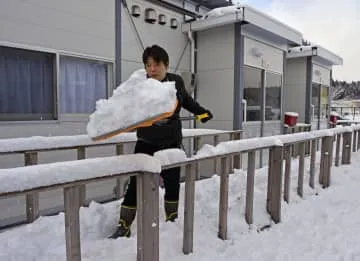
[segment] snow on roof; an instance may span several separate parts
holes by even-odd
[[[335,54],[323,47],[317,44],[312,44],[314,45],[303,45],[295,47],[289,48],[287,54],[287,58],[292,58],[310,56],[318,56],[326,60],[332,64],[335,65],[342,65],[343,61],[343,59],[339,56]]]
[[[224,7],[216,8],[205,13],[203,17],[199,19],[182,25],[182,31],[186,32],[190,30],[193,31],[199,31],[224,25],[228,24],[232,24],[238,22],[246,22],[250,24],[266,30],[272,33],[290,41],[297,44],[301,44],[302,37],[302,33],[290,27],[284,23],[250,6],[238,3],[232,6],[228,6]]]

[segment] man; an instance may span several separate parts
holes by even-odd
[[[182,126],[179,117],[180,111],[182,107],[196,115],[207,113],[207,117],[200,120],[204,123],[213,118],[211,112],[201,106],[187,93],[182,78],[178,75],[167,72],[169,64],[169,57],[166,51],[159,46],[154,45],[145,49],[142,57],[147,76],[162,81],[175,81],[175,86],[177,91],[178,105],[173,115],[165,120],[158,122],[149,127],[137,128],[137,142],[135,146],[135,153],[142,153],[152,155],[157,151],[172,148],[181,148],[182,138]],[[162,171],[161,175],[165,187],[164,204],[166,220],[174,222],[178,215],[178,206],[180,183],[180,167]],[[136,215],[136,177],[132,176],[126,192],[121,206],[119,223],[116,232],[109,238],[130,237],[131,232],[130,227]]]

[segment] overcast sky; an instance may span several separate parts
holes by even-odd
[[[355,81],[360,81],[360,0],[344,0],[340,1],[336,0],[278,0],[237,0],[233,2],[241,2],[246,3],[270,15],[292,27],[302,32],[305,39],[318,44],[338,55],[342,57],[344,62],[342,66],[334,66],[333,77],[338,80]]]

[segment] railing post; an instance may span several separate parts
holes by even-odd
[[[247,175],[247,179],[246,200],[246,204],[245,217],[246,221],[249,225],[253,223],[253,208],[254,188],[254,181],[255,171],[256,155],[256,151],[252,151],[248,153],[248,158]]]
[[[38,192],[33,192],[31,193],[27,193],[26,196],[26,212],[27,222],[31,223],[39,217],[39,196]],[[25,166],[36,165],[38,164],[38,153],[36,152],[25,152],[24,154]]]
[[[219,211],[219,218],[218,237],[223,240],[227,240],[227,227],[228,207],[228,195],[229,177],[229,173],[227,164],[229,163],[228,157],[223,157],[221,158],[220,189]]]
[[[360,148],[360,130],[357,131],[358,135],[357,133],[358,136],[357,145],[357,150],[359,150]]]
[[[116,181],[115,194],[117,199],[120,199],[122,195],[121,194],[121,188],[122,180],[125,179],[120,177],[116,179]],[[116,147],[116,155],[122,155],[124,151],[123,146],[123,144],[117,144]]]
[[[218,145],[219,141],[219,135],[214,135],[213,138],[213,146],[214,146]],[[213,172],[216,173],[217,173],[217,158],[214,158],[213,165],[213,169],[214,167]]]
[[[291,173],[291,159],[292,151],[291,153],[292,147],[292,145],[287,145],[285,149],[284,147],[285,168],[284,183],[284,202],[285,200],[288,204],[289,203],[290,191]]]
[[[195,152],[197,152],[200,148],[201,137],[195,137],[194,140]],[[201,176],[200,169],[200,163],[197,163],[196,166],[196,179],[199,180],[200,180]]]
[[[81,195],[80,186],[74,186],[70,187],[63,188],[64,197],[65,217],[64,215],[65,221],[65,229],[66,251],[67,261],[81,261],[81,250],[80,233],[79,210],[81,203],[80,199]]]
[[[315,187],[315,166],[316,162],[317,144],[317,139],[315,139],[311,141],[311,148],[310,169],[310,173],[309,186],[314,189]]]
[[[298,183],[297,192],[300,197],[303,197],[303,190],[304,172],[304,167],[305,149],[305,143],[303,142],[302,141],[299,145],[299,161],[298,178]]]
[[[347,132],[343,133],[343,145],[342,156],[342,160],[341,164],[351,164],[351,148],[352,136],[352,132]]]
[[[340,158],[340,148],[341,142],[340,144],[341,140],[341,134],[337,134],[336,137],[336,147],[335,162],[335,166],[339,166]]]
[[[272,162],[269,166],[268,175],[269,185],[267,189],[271,191],[268,194],[267,204],[268,204],[267,208],[272,219],[275,223],[279,223],[281,220],[281,216],[282,182],[283,160],[283,146],[274,146],[270,148],[269,159],[269,163]]]
[[[355,152],[358,150],[356,149],[357,143],[357,138],[360,138],[358,137],[357,136],[357,132],[355,131],[353,131],[352,135],[353,133],[353,139],[352,143],[353,147],[353,152]]]
[[[328,187],[330,185],[330,181],[332,160],[333,140],[333,136],[327,136],[322,138],[321,155],[320,165],[320,169],[319,182],[322,186],[324,188]]]
[[[194,215],[195,193],[195,165],[192,163],[185,166],[185,194],[184,211],[184,215],[183,248],[183,253],[186,254],[193,252],[193,244],[194,222]]]
[[[80,203],[83,207],[86,203],[86,185],[82,185],[79,187],[80,197]],[[77,158],[78,160],[82,160],[86,158],[86,154],[85,147],[81,147],[77,148]]]
[[[159,261],[159,205],[158,176],[159,174],[144,172],[137,175],[137,207],[138,211],[137,226],[137,261]]]

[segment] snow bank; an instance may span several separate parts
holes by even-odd
[[[134,72],[127,81],[124,82],[113,91],[113,96],[108,99],[101,99],[96,102],[96,110],[90,115],[86,130],[89,136],[93,138],[105,134],[137,124],[147,119],[156,117],[164,113],[173,111],[176,104],[176,95],[175,82],[163,82],[150,78],[146,78],[146,73],[143,68]]]
[[[80,180],[84,180],[122,173],[135,172],[147,172],[160,173],[161,169],[161,163],[152,157],[144,154],[130,154],[132,155],[127,155],[99,158],[54,163],[37,165],[7,169],[0,169],[0,193],[3,193],[15,191],[21,191],[29,189],[47,186],[55,184],[61,184]]]

